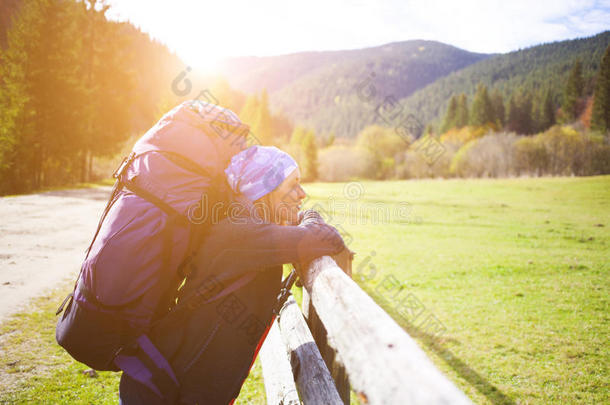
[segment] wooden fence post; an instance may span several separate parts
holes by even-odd
[[[283,341],[276,320],[272,325],[260,351],[260,357],[262,365],[263,374],[267,403],[271,405],[301,405],[295,384],[294,378]]]
[[[310,297],[306,289],[303,289],[302,311],[305,318],[316,343],[331,374],[338,392],[344,404],[350,405],[350,391],[351,391],[347,374],[343,365],[337,358],[337,354],[333,348],[328,345],[326,329],[320,320],[315,309],[311,303]],[[345,248],[341,253],[333,257],[335,261],[344,272],[351,277],[352,273],[352,265],[354,253]]]
[[[326,330],[328,344],[338,354],[337,359],[346,369],[350,384],[362,402],[381,405],[394,404],[471,404],[470,400],[444,375],[435,366],[413,339],[364,291],[340,269],[331,257],[325,256],[312,261],[307,272],[307,279],[303,282],[310,296],[310,303]]]

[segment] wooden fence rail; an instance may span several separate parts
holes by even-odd
[[[264,342],[291,361],[293,376],[283,377],[294,381],[303,404],[332,404],[340,402],[349,404],[350,385],[363,404],[471,404],[470,400],[445,376],[441,373],[411,337],[350,278],[351,266],[344,266],[345,273],[331,257],[326,256],[312,262],[304,286],[303,312],[308,320],[308,329],[294,300],[287,304],[280,315],[279,327],[282,338],[283,346],[278,344],[278,339]],[[267,379],[268,371],[274,367],[269,358],[261,356],[266,385],[275,383]],[[329,375],[333,378],[336,391],[329,388]],[[268,404],[287,403],[268,397]],[[318,354],[323,358],[324,362],[319,361]]]

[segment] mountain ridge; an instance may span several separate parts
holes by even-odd
[[[362,101],[355,98],[354,88],[372,74],[377,77],[374,85],[376,90],[375,103],[381,103],[389,94],[398,99],[407,96],[453,71],[494,55],[469,52],[453,46],[430,40],[409,40],[392,42],[373,47],[334,51],[313,51],[268,57],[247,57],[235,58],[226,61],[222,73],[232,88],[249,93],[258,93],[264,89],[268,90],[272,111],[281,111],[298,124],[311,126],[318,132],[334,132],[339,136],[354,136],[359,129],[358,119],[355,123],[349,111],[362,109]],[[344,120],[328,119],[330,116],[344,118]],[[360,111],[359,115],[365,117],[371,114]]]

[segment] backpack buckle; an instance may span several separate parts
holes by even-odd
[[[135,158],[136,156],[135,152],[131,152],[129,156],[125,157],[119,166],[115,171],[113,174],[113,178],[117,179],[121,176],[122,176],[124,172],[129,166]]]
[[[63,311],[66,304],[70,298],[72,298],[74,293],[72,292],[65,297],[65,298],[59,307],[56,312],[56,315],[58,315]]]

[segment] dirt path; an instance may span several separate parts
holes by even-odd
[[[13,197],[0,198],[0,322],[23,307],[31,298],[41,295],[45,289],[51,288],[68,279],[74,279],[79,270],[86,249],[90,242],[110,192],[108,187],[65,190]]]

